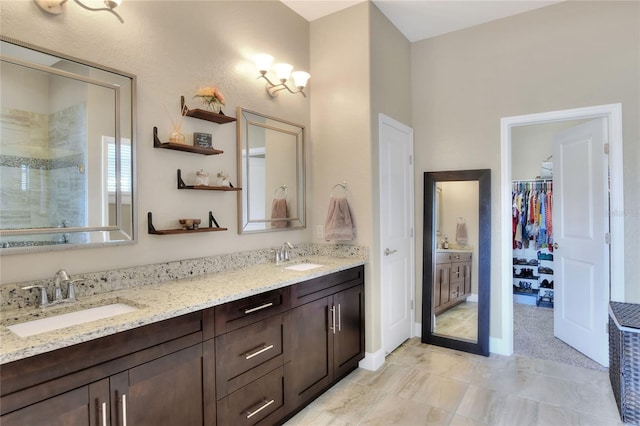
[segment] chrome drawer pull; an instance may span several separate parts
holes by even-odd
[[[262,347],[262,348],[252,353],[246,353],[245,355],[245,359],[248,360],[256,356],[273,348],[274,347],[273,343],[272,345]]]
[[[122,397],[122,417],[123,421],[122,424],[123,426],[127,426],[127,409],[126,394],[123,394]]]
[[[247,309],[243,312],[246,314],[247,314],[273,306],[273,302],[269,302],[254,308]]]
[[[107,417],[106,402],[103,402],[101,405],[102,419],[102,426],[107,426]]]
[[[339,332],[341,331],[341,306],[342,305],[338,304],[338,323],[337,327]]]
[[[331,311],[332,317],[332,324],[330,327],[330,331],[331,329],[334,335],[336,332],[336,310],[335,306],[332,307],[328,309]]]
[[[264,404],[253,412],[249,411],[247,411],[247,415],[246,418],[248,419],[266,408],[275,402],[273,399],[269,401],[263,400]]]

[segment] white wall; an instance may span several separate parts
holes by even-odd
[[[282,245],[284,241],[301,242],[310,240],[310,230],[278,232],[254,235],[237,235],[236,195],[231,192],[180,191],[176,189],[176,171],[179,167],[186,173],[204,169],[214,174],[219,170],[226,170],[236,182],[236,129],[234,124],[219,125],[186,117],[182,130],[189,138],[195,130],[213,133],[214,146],[225,151],[221,156],[204,156],[153,148],[152,129],[157,126],[164,141],[173,127],[163,105],[177,112],[182,94],[190,107],[196,106],[192,96],[201,85],[218,84],[226,97],[225,113],[234,117],[236,107],[241,106],[308,126],[310,122],[310,98],[285,94],[273,99],[269,97],[251,59],[254,54],[267,51],[279,61],[292,63],[296,68],[310,70],[309,53],[309,23],[278,1],[208,1],[125,1],[117,9],[126,22],[122,24],[109,13],[88,11],[69,1],[65,6],[67,13],[55,16],[43,13],[33,1],[1,1],[0,6],[0,27],[3,35],[137,75],[137,130],[138,204],[137,219],[139,242],[135,245],[0,257],[1,283],[52,277],[57,269],[66,268],[71,274],[98,271]],[[155,226],[160,229],[176,227],[175,221],[181,217],[199,217],[205,220],[210,209],[218,221],[230,231],[192,235],[157,236],[147,234],[147,211],[153,212]],[[308,95],[314,94],[312,69]]]
[[[492,307],[490,336],[501,338],[501,269],[509,266],[499,264],[501,233],[509,231],[496,228],[499,223],[500,179],[500,118],[525,114],[621,102],[623,110],[625,203],[625,257],[628,301],[640,301],[640,288],[637,284],[640,276],[640,184],[640,132],[637,119],[640,115],[640,3],[607,1],[568,1],[412,44],[413,119],[416,143],[416,211],[422,206],[423,186],[419,174],[427,170],[492,168],[492,230],[491,299]]]

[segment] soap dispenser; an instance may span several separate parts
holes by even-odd
[[[444,250],[445,249],[449,249],[448,235],[444,235],[444,240],[442,244]]]

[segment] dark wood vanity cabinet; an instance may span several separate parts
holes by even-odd
[[[0,422],[3,426],[46,425],[118,426],[128,425],[268,425],[280,423],[356,367],[364,355],[364,268],[360,266],[283,288],[266,292],[204,310],[2,365],[0,372],[1,387]]]
[[[2,365],[0,369],[1,390],[0,421],[1,425],[124,425],[124,414],[128,424],[166,424],[203,425],[203,372],[202,311],[146,326]]]
[[[469,252],[437,252],[434,270],[433,289],[433,294],[434,312],[437,315],[465,301],[467,297],[471,294],[471,258],[472,254]]]
[[[359,267],[299,284],[293,288],[293,304],[298,305],[289,312],[291,327],[289,344],[288,361],[285,365],[285,370],[287,389],[287,413],[292,413],[309,402],[334,383],[358,366],[358,362],[364,357],[364,268]]]

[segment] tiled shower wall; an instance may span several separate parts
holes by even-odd
[[[0,148],[0,228],[5,229],[51,227],[61,225],[65,220],[68,226],[85,226],[87,193],[86,174],[84,173],[86,136],[86,108],[83,103],[52,114],[42,114],[26,111],[3,108],[0,119],[0,132],[2,142]],[[34,239],[42,240],[49,238],[40,236]]]

